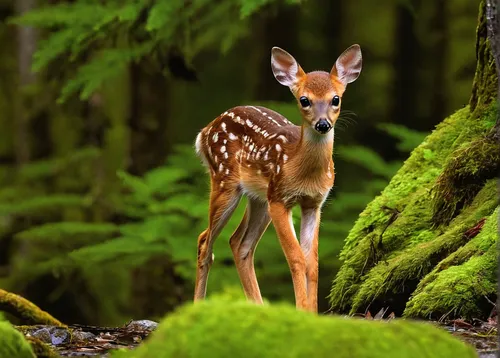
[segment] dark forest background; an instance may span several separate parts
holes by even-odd
[[[360,78],[347,88],[336,133],[335,148],[336,184],[324,209],[320,237],[320,310],[329,309],[325,298],[340,263],[337,257],[349,229],[367,203],[381,191],[412,149],[444,118],[468,103],[475,66],[475,36],[478,2],[469,0],[286,0],[211,1],[203,0],[114,1],[0,0],[0,287],[20,293],[67,323],[120,324],[130,318],[156,318],[192,297],[196,258],[196,239],[207,223],[208,177],[192,149],[196,133],[225,109],[242,104],[259,104],[275,109],[297,124],[301,122],[291,93],[274,79],[270,66],[270,48],[280,46],[292,54],[305,70],[329,70],[341,52],[355,42],[362,46],[364,67]],[[269,228],[256,252],[256,267],[263,296],[272,301],[294,300],[289,271],[273,230]],[[227,240],[243,215],[244,201],[215,245],[215,262],[209,278],[209,294],[240,287]]]

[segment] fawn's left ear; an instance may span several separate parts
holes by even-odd
[[[282,49],[278,47],[273,47],[271,57],[271,64],[273,73],[277,81],[281,84],[290,87],[291,91],[298,85],[301,80],[305,78],[305,73],[295,59],[289,53]]]
[[[336,77],[345,86],[349,83],[354,82],[358,77],[361,71],[362,65],[362,55],[361,50],[359,45],[355,44],[347,49],[340,55],[332,69],[329,75]]]

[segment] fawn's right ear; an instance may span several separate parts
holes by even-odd
[[[305,73],[295,59],[289,53],[282,49],[278,47],[273,47],[272,49],[271,64],[273,73],[278,82],[283,85],[290,87],[292,89],[305,77]]]

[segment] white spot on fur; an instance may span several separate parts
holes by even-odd
[[[260,175],[262,174],[262,172],[259,168],[259,170],[257,170],[257,174]]]
[[[219,172],[222,172],[223,168],[223,164],[221,163],[220,162],[219,168]]]
[[[228,112],[230,113],[226,114],[232,118],[234,118],[234,116],[235,116],[233,112]]]
[[[218,158],[216,155],[214,158],[215,163],[217,164],[218,162]]]
[[[248,119],[247,118],[246,123],[247,125],[251,127],[253,126],[253,123]]]
[[[279,135],[278,138],[279,139],[285,143],[287,143],[288,140],[287,139],[284,135]]]
[[[238,137],[232,133],[229,133],[229,139],[233,141],[238,139]]]
[[[224,184],[224,181],[221,181],[220,183],[220,187],[223,188]],[[213,258],[212,257],[212,259],[213,259]]]
[[[214,143],[216,143],[218,140],[218,133],[215,133],[212,138]]]
[[[227,159],[228,159],[228,154],[226,151],[224,154],[224,158]]]
[[[278,164],[276,168],[276,172],[278,175],[280,171],[280,167]]]
[[[226,169],[225,174],[228,175],[229,175],[229,171],[230,173],[229,169]]]
[[[267,161],[268,160],[268,156],[269,152],[268,150],[264,155],[264,160]]]
[[[275,147],[277,152],[280,152],[281,150],[281,146],[278,144],[276,144]]]
[[[281,126],[276,120],[275,120],[270,116],[268,116],[269,119],[278,126],[282,127]]]
[[[284,164],[288,159],[288,156],[285,154],[283,154],[283,160]]]
[[[249,149],[251,152],[253,150],[254,146],[254,144],[250,144]]]
[[[225,132],[226,132],[226,123],[224,122],[222,122],[221,125],[222,130]]]
[[[220,151],[221,153],[225,153],[226,151],[226,146],[222,145],[224,146],[221,146]]]

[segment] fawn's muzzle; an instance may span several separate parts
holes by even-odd
[[[332,127],[330,123],[326,119],[322,118],[317,122],[315,126],[315,130],[322,134],[326,134]]]

